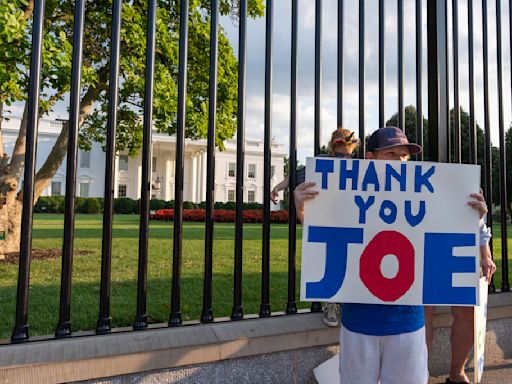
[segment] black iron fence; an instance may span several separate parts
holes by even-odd
[[[483,62],[484,127],[483,188],[489,206],[499,205],[501,234],[492,241],[501,242],[501,287],[491,286],[491,291],[509,291],[507,232],[507,194],[506,165],[504,114],[504,93],[502,38],[512,44],[510,37],[505,35],[502,26],[501,0],[495,0],[496,32],[489,30],[489,3],[481,0],[483,57],[474,57],[475,24],[473,0],[467,0],[469,68],[459,68],[459,46],[458,23],[463,22],[458,15],[459,0],[452,0],[452,22],[447,19],[447,0],[415,1],[416,45],[416,122],[413,134],[419,144],[423,144],[424,131],[422,90],[423,32],[424,7],[426,3],[428,83],[428,160],[462,162],[459,86],[459,72],[469,70],[469,163],[477,163],[477,127],[475,121],[475,61]],[[30,263],[31,259],[35,158],[36,152],[43,37],[45,21],[45,0],[35,0],[34,4],[25,164],[23,191],[23,208],[15,325],[11,341],[16,343],[29,340],[28,311]],[[55,333],[56,338],[72,336],[70,317],[73,256],[75,188],[76,180],[83,42],[85,0],[75,0],[67,171],[59,321]],[[264,151],[264,188],[260,318],[282,310],[287,314],[297,313],[296,296],[296,223],[294,200],[289,200],[288,297],[286,308],[270,308],[270,204],[269,200],[271,173],[272,92],[274,1],[266,0]],[[111,331],[110,307],[113,207],[120,56],[122,22],[122,0],[113,0],[112,5],[108,118],[106,144],[106,161],[101,272],[100,305],[96,333],[103,334]],[[137,304],[133,329],[138,330],[148,327],[148,315],[146,310],[151,159],[151,143],[155,63],[155,40],[157,0],[148,0],[142,160],[142,177],[138,263]],[[177,111],[174,230],[169,326],[181,326],[181,276],[184,149],[187,107],[188,29],[189,1],[181,0],[179,18],[179,65]],[[215,318],[212,303],[212,270],[215,142],[219,19],[219,0],[212,0],[209,6],[210,20],[209,112],[207,146],[206,212],[202,323],[212,322]],[[236,203],[236,218],[232,320],[244,318],[242,296],[244,158],[246,93],[247,21],[248,1],[241,0],[237,6],[239,26]],[[291,108],[289,142],[290,185],[295,185],[298,107],[297,97],[298,71],[298,17],[300,2],[291,0]],[[315,57],[315,85],[314,154],[320,153],[322,78],[322,13],[327,6],[320,0],[316,0]],[[365,36],[365,0],[359,0],[359,137],[365,137],[368,131],[365,125],[365,41],[375,36]],[[404,81],[404,0],[397,0],[398,104],[397,125],[405,130]],[[385,74],[385,6],[390,2],[379,0],[378,5],[378,38],[379,56],[379,127],[385,124],[386,89]],[[339,126],[343,125],[344,95],[344,0],[338,0],[338,54],[337,121]],[[490,92],[498,92],[499,140],[498,183],[493,182],[490,110],[489,104]],[[489,60],[489,42],[493,35],[497,42],[497,79],[498,89],[489,89]],[[449,86],[452,82],[454,99],[453,112],[450,118]],[[453,40],[451,53],[448,40],[450,25]],[[493,194],[492,185],[499,185],[499,194]],[[449,79],[449,65],[453,65],[453,80]],[[314,302],[310,310],[319,311],[320,305]],[[512,2],[509,2],[509,21],[512,17]],[[490,211],[487,220],[492,227],[493,217]],[[364,142],[359,153],[360,158],[365,152]]]

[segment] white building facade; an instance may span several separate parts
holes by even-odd
[[[154,132],[152,136],[152,197],[164,200],[174,200],[176,153],[176,137]],[[185,142],[184,185],[184,200],[198,203],[206,200],[206,186],[207,144],[206,140],[187,140]],[[77,169],[76,195],[82,197],[104,197],[105,154],[100,145],[95,142],[90,151],[79,151]],[[245,145],[244,202],[253,202],[262,203],[264,198],[263,193],[264,141],[247,139]],[[224,151],[215,150],[215,200],[220,202],[235,201],[236,171],[236,140],[226,140]],[[141,154],[134,159],[124,153],[116,155],[114,185],[114,197],[127,197],[138,200],[141,196],[142,160]],[[40,119],[37,146],[36,169],[41,167],[49,154],[62,128],[64,121]],[[284,159],[286,154],[283,145],[271,142],[271,186],[275,185],[284,178]],[[11,155],[18,133],[20,122],[18,118],[3,119],[2,128],[5,149],[8,155]],[[42,196],[57,196],[65,194],[66,162],[64,161]]]

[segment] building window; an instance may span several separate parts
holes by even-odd
[[[91,152],[89,151],[82,151],[80,157],[80,168],[90,168],[90,156]]]
[[[80,183],[79,186],[79,196],[82,197],[89,197],[89,183]]]
[[[128,155],[120,155],[119,158],[119,171],[128,171]]]
[[[256,177],[256,164],[248,164],[248,178],[255,179]]]
[[[248,202],[251,203],[255,202],[255,191],[253,190],[249,190],[248,193]]]
[[[157,163],[157,159],[156,157],[152,157],[152,173],[156,173]]]
[[[275,167],[273,164],[271,167],[271,178],[273,178],[275,174]]]
[[[235,190],[233,189],[229,189],[228,192],[228,201],[232,202],[235,201]]]
[[[61,182],[52,182],[51,185],[51,196],[61,196]]]
[[[232,162],[228,163],[228,177],[235,177],[236,175],[236,163],[230,163]]]
[[[127,197],[127,185],[119,184],[118,187],[118,197]]]

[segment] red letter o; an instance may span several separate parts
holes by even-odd
[[[414,273],[415,255],[414,248],[409,240],[402,234],[396,231],[382,231],[375,235],[365,248],[360,259],[360,277],[363,283],[372,294],[383,301],[390,302],[395,301],[404,295],[412,285],[414,281]],[[382,275],[381,268],[382,259],[388,254],[392,254],[397,257],[399,265],[398,273],[391,279]]]

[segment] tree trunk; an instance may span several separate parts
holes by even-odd
[[[11,252],[18,252],[20,244],[21,213],[22,209],[22,204],[16,197],[17,181],[13,178],[5,175],[0,177],[0,259],[4,258],[6,253]]]

